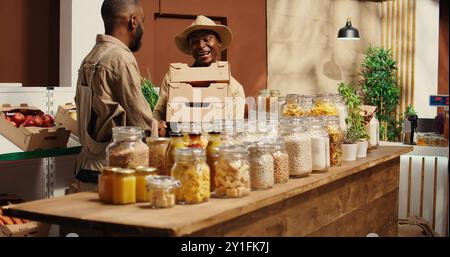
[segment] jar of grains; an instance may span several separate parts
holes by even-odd
[[[238,145],[224,145],[219,148],[220,155],[214,165],[215,167],[216,173],[214,177],[215,185],[215,196],[221,198],[238,198],[248,196],[250,192],[250,168],[248,160],[248,155],[246,149]]]
[[[201,148],[188,148],[186,149],[177,149],[175,156],[175,164],[171,171],[172,177],[173,177],[181,182],[181,186],[176,191],[176,199],[178,204],[195,204],[205,202],[209,200],[211,195],[210,188],[210,169],[206,162],[205,150]]]
[[[310,175],[312,171],[312,158],[311,137],[306,129],[306,125],[304,119],[294,119],[289,123],[284,125],[281,130],[281,135],[285,142],[286,146],[286,150],[288,154],[289,158],[289,172],[290,176],[294,177],[299,178],[305,177]]]
[[[289,160],[288,153],[287,153],[284,140],[280,139],[278,139],[274,147],[274,152],[272,153],[274,161],[274,183],[277,184],[287,183],[289,179]]]
[[[149,167],[153,167],[158,169],[158,174],[160,175],[167,174],[169,173],[165,170],[166,154],[166,153],[170,140],[169,138],[147,138],[147,142],[149,149]]]
[[[249,151],[250,175],[251,188],[255,190],[264,190],[272,188],[274,185],[274,163],[273,159],[272,152],[273,145],[262,142],[255,144],[250,144],[248,147]]]
[[[318,172],[325,172],[331,166],[330,157],[330,139],[328,133],[325,128],[325,122],[322,116],[321,118],[311,118],[310,123],[308,127],[309,132],[311,136],[312,158],[312,167],[313,171]]]
[[[331,116],[326,118],[326,128],[329,135],[330,141],[330,161],[332,166],[340,166],[342,163],[342,154],[343,136],[343,132],[340,126],[340,124],[339,117],[335,116]]]
[[[141,166],[149,167],[149,149],[147,145],[143,140],[143,131],[141,128],[133,127],[114,127],[113,130],[113,142],[109,144],[106,150],[107,161],[107,165],[111,167],[130,168],[135,168]]]

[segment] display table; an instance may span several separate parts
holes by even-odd
[[[332,168],[326,173],[312,175],[306,178],[290,180],[287,184],[277,185],[272,189],[265,191],[252,191],[249,197],[237,199],[212,199],[206,203],[196,205],[178,206],[168,209],[157,210],[148,208],[148,204],[117,206],[103,204],[97,200],[97,193],[83,193],[11,206],[4,210],[7,215],[67,226],[71,226],[102,231],[106,235],[169,236],[365,236],[369,233],[377,233],[381,236],[397,236],[398,200],[400,155],[413,151],[411,147],[384,146],[369,152],[368,157],[354,162],[346,162],[340,167]]]

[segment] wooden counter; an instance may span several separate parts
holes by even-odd
[[[309,177],[300,179],[291,179],[287,184],[277,185],[272,190],[262,191],[253,191],[249,197],[237,199],[212,199],[206,203],[159,210],[149,209],[146,204],[120,206],[106,205],[99,202],[96,193],[85,193],[26,203],[8,207],[4,212],[8,215],[62,225],[103,231],[105,235],[182,236],[364,236],[373,231],[382,236],[397,236],[399,172],[400,155],[410,152],[412,147],[383,146],[369,152],[368,157],[354,162],[345,162],[341,167],[333,168],[322,174],[314,174]]]

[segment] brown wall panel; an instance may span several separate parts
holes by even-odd
[[[1,33],[0,44],[0,48],[2,51],[0,61],[0,82],[7,83],[22,83],[26,86],[57,86],[59,81],[59,0],[2,0],[0,11],[0,29]]]
[[[231,63],[232,74],[244,87],[247,95],[256,95],[259,89],[267,87],[267,58],[266,11],[265,0],[229,0],[225,1],[219,0],[185,0],[181,1],[173,0],[144,0],[143,2],[147,18],[143,50],[136,54],[142,74],[146,76],[148,66],[154,82],[159,85],[168,69],[168,63],[173,62],[183,62],[192,63],[192,58],[175,49],[174,36],[192,23],[193,19],[181,19],[166,17],[172,14],[185,15],[197,15],[202,14],[207,16],[222,17],[226,18],[226,23],[234,33],[234,39],[227,53],[227,60]],[[162,18],[155,18],[155,13],[162,14]]]
[[[440,12],[439,45],[439,53],[438,84],[438,94],[449,95],[449,8],[449,2],[444,0],[440,0]],[[438,112],[442,112],[444,108],[438,108]]]

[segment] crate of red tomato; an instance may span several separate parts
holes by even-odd
[[[58,148],[66,148],[70,135],[70,131],[60,124],[55,124],[53,117],[50,115],[46,114],[39,109],[22,103],[20,106],[12,106],[8,104],[0,105],[0,133],[24,151],[31,151]]]

